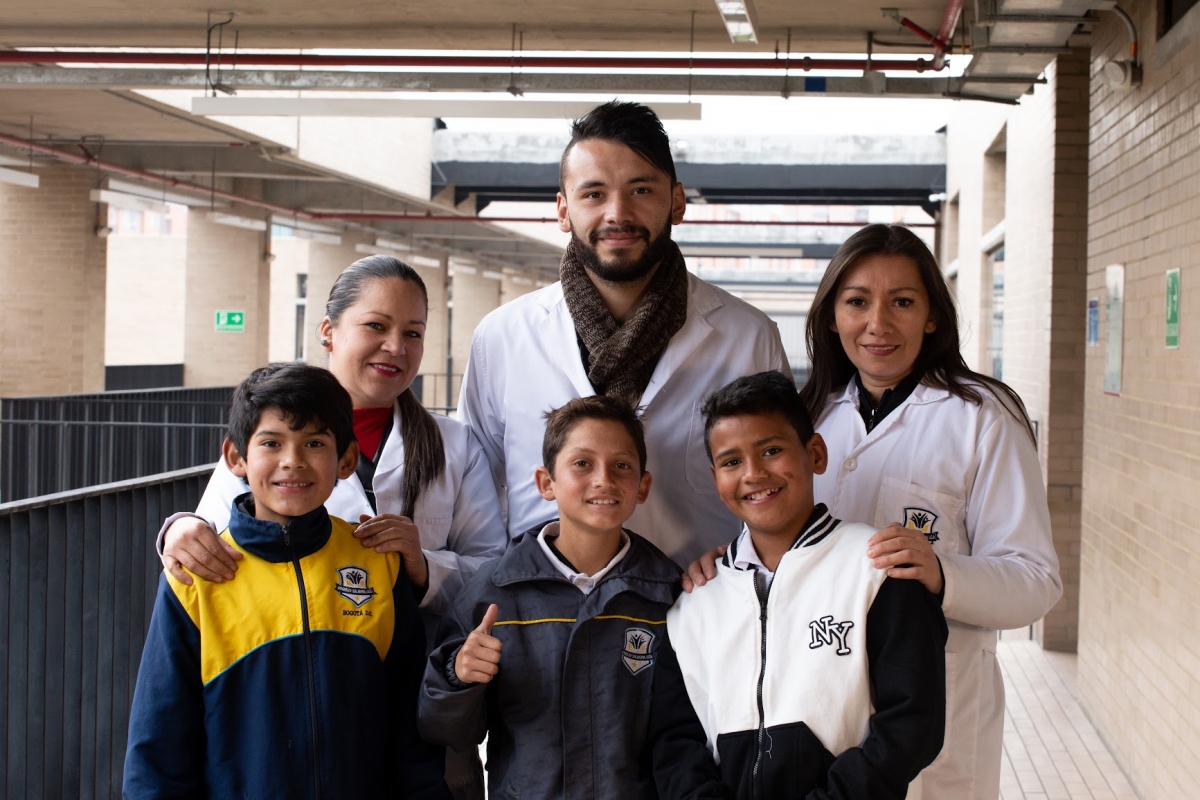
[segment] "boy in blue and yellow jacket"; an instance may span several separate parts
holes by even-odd
[[[443,753],[421,742],[416,731],[416,703],[424,659],[424,634],[413,595],[398,555],[361,548],[348,523],[328,516],[323,506],[337,480],[353,474],[357,462],[350,397],[329,372],[301,363],[257,370],[235,392],[224,456],[232,472],[247,479],[252,491],[236,499],[224,540],[244,555],[237,582],[183,584],[167,573],[162,576],[144,651],[132,707],[123,788],[125,797],[251,797],[258,798],[383,797],[450,798],[443,780]]]

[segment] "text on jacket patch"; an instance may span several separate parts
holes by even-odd
[[[834,622],[832,616],[824,616],[817,620],[809,623],[812,636],[809,649],[816,649],[826,645],[833,645],[836,639],[837,646],[836,654],[840,656],[850,654],[851,650],[846,644],[846,637],[848,632],[854,625],[853,621]]]
[[[630,628],[625,631],[624,645],[622,659],[626,667],[635,675],[647,667],[653,665],[653,656],[650,652],[651,645],[655,637],[653,633],[641,628]]]
[[[357,606],[361,606],[376,594],[375,590],[369,586],[367,570],[356,566],[347,566],[338,569],[339,582],[335,589],[337,593]]]
[[[940,539],[938,532],[932,529],[938,518],[938,515],[926,509],[917,507],[904,507],[904,527],[922,532],[931,545]]]

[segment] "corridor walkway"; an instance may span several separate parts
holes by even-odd
[[[1075,655],[1042,651],[1034,642],[1026,640],[1023,630],[1004,632],[997,652],[1004,676],[1007,702],[1001,782],[1001,800],[1137,800],[1137,796],[1078,703]]]

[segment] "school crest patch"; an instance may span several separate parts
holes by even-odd
[[[345,566],[337,570],[339,581],[334,590],[344,598],[352,602],[357,608],[373,598],[376,592],[368,583],[368,572],[363,568],[355,566]]]
[[[928,509],[917,507],[905,507],[903,527],[919,531],[924,534],[931,545],[939,540],[939,533],[933,529],[939,516]]]
[[[655,638],[654,634],[642,628],[628,628],[625,633],[622,661],[632,674],[636,674],[653,664],[654,657],[650,650],[652,643]]]

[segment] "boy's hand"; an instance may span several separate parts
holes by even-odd
[[[207,581],[218,583],[233,579],[237,568],[237,562],[243,558],[242,554],[223,541],[207,523],[195,517],[177,519],[165,532],[161,560],[164,568],[184,585],[193,585],[193,580],[189,572]]]
[[[459,649],[454,666],[456,676],[463,684],[489,683],[498,672],[502,642],[490,634],[498,615],[498,605],[490,604],[479,626],[471,632],[463,646]]]
[[[719,558],[724,555],[728,548],[727,543],[704,553],[699,560],[690,564],[682,576],[681,581],[684,591],[690,593],[695,587],[702,586],[710,580],[716,577],[717,572],[716,563]]]
[[[364,514],[359,517],[360,523],[353,535],[360,540],[361,546],[374,548],[378,552],[395,552],[401,554],[407,575],[415,587],[422,592],[428,588],[428,564],[420,544],[419,531],[410,518],[391,514],[384,514],[373,517]]]
[[[933,594],[940,595],[944,587],[944,579],[939,559],[923,533],[893,523],[872,536],[868,543],[867,556],[873,560],[873,566],[878,569],[886,569],[888,576],[893,578],[918,580]]]

